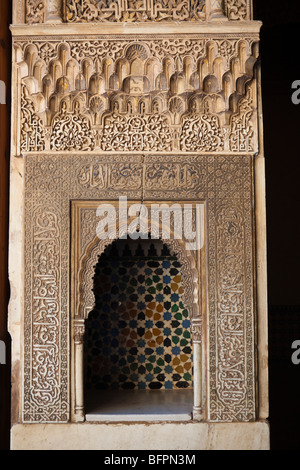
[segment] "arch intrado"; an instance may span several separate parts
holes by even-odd
[[[77,277],[77,284],[74,291],[78,297],[76,302],[77,306],[73,319],[73,385],[73,420],[77,422],[85,421],[84,398],[84,344],[85,320],[94,306],[95,301],[93,290],[93,286],[94,270],[99,258],[104,252],[107,247],[116,240],[109,238],[101,240],[96,236],[91,243],[87,247],[84,255],[81,259],[79,273]],[[191,319],[191,329],[193,348],[194,384],[194,392],[193,419],[202,419],[202,385],[202,377],[201,368],[202,356],[201,352],[202,346],[202,317],[201,310],[199,306],[199,291],[200,281],[195,259],[191,252],[187,250],[184,241],[176,238],[174,232],[171,231],[169,239],[158,237],[161,241],[167,245],[177,258],[181,265],[181,270],[183,282],[183,301]]]
[[[161,237],[159,239],[175,254],[181,265],[184,292],[183,295],[183,300],[191,318],[196,318],[200,316],[199,309],[198,293],[199,289],[198,274],[196,267],[195,259],[190,252],[186,250],[183,243],[175,239],[165,239]],[[105,250],[114,240],[110,239],[100,240],[96,237],[87,249],[87,252],[82,261],[79,276],[80,284],[79,288],[78,309],[77,314],[78,320],[86,319],[94,304],[93,285],[93,280],[94,268],[98,261],[98,258],[103,254]]]

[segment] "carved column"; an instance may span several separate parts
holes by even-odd
[[[194,369],[193,373],[194,379],[194,394],[193,417],[194,420],[200,420],[203,418],[202,407],[202,375],[201,371],[202,353],[202,319],[193,317],[191,327],[193,346],[193,357]]]
[[[45,22],[48,23],[62,23],[62,6],[63,0],[46,0],[45,5]]]
[[[75,324],[74,332],[74,353],[75,359],[74,366],[75,364],[74,371],[75,395],[75,405],[74,409],[75,411],[74,422],[82,422],[85,420],[84,405],[84,336],[85,330],[83,322]]]

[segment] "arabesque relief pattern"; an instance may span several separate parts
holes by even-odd
[[[120,0],[116,1],[108,0],[64,0],[64,18],[66,22],[134,22],[159,21],[203,21],[206,17],[205,10],[206,4],[206,0],[177,0],[173,1],[167,0],[143,0],[139,1],[133,0]]]
[[[25,9],[26,24],[30,24],[43,23],[44,21],[45,7],[45,0],[26,0]]]
[[[48,10],[50,9],[50,16],[57,18],[66,23],[120,23],[124,22],[128,23],[139,22],[168,22],[172,21],[181,22],[191,21],[192,22],[202,22],[208,19],[207,11],[209,11],[211,17],[217,16],[222,19],[228,18],[231,21],[247,20],[251,19],[250,0],[142,0],[140,1],[134,0],[22,0],[26,2],[25,7],[26,11],[25,18],[27,24],[43,23],[48,21]]]
[[[253,298],[252,185],[252,156],[219,156],[189,155],[184,158],[179,155],[168,155],[129,156],[116,154],[112,163],[110,156],[75,154],[63,155],[26,154],[26,182],[25,313],[25,357],[24,422],[64,422],[69,420],[69,360],[68,355],[69,321],[70,209],[70,200],[118,199],[120,192],[119,180],[116,175],[120,175],[122,183],[122,194],[133,200],[166,200],[166,190],[170,200],[195,199],[206,200],[209,238],[207,250],[208,266],[208,281],[209,375],[208,380],[210,397],[208,405],[209,419],[213,421],[253,421],[255,416]],[[156,184],[152,173],[163,172],[166,187]],[[180,181],[185,178],[185,190],[174,185],[174,178]],[[195,323],[193,329],[197,339],[202,326]],[[94,182],[101,180],[101,174],[108,183],[99,185]],[[90,240],[91,235],[88,229],[82,230],[82,237],[85,232]],[[104,175],[115,175],[106,180]]]
[[[21,151],[24,152],[37,151],[35,150],[41,151],[45,150],[45,142],[43,124],[41,119],[35,112],[33,101],[30,98],[29,93],[25,85],[22,85],[21,102]]]
[[[229,20],[237,21],[238,20],[245,20],[250,19],[250,2],[246,0],[226,0],[226,6],[225,10]]]
[[[230,39],[202,38],[126,39],[122,38],[111,40],[107,38],[67,40],[63,42],[39,40],[15,42],[16,50],[20,50],[23,60],[19,62],[23,75],[21,139],[21,150],[25,152],[44,150],[52,151],[155,152],[253,152],[257,151],[256,140],[257,107],[254,68],[258,52],[257,38],[253,37]]]
[[[67,319],[63,315],[62,305],[63,299],[61,277],[61,257],[62,253],[61,240],[61,228],[60,211],[51,204],[50,206],[36,206],[32,215],[34,222],[33,230],[30,241],[33,248],[32,259],[33,274],[30,280],[31,284],[27,286],[32,296],[32,319],[25,318],[25,336],[31,335],[33,342],[30,349],[29,342],[25,342],[25,354],[31,356],[30,364],[25,365],[25,390],[29,388],[31,400],[24,400],[24,416],[33,415],[33,421],[56,422],[64,419],[68,410],[68,403],[66,395],[67,389],[67,382],[66,377],[62,378],[60,372],[61,368],[67,367],[67,363],[62,358],[67,347],[67,338],[60,336]]]

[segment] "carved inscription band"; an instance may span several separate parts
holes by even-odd
[[[173,191],[174,187],[193,190],[199,187],[199,178],[195,165],[191,164],[171,164],[155,163],[151,165],[135,164],[129,164],[124,167],[124,164],[104,164],[96,163],[82,167],[78,176],[78,180],[79,184],[86,188],[91,188],[106,189],[112,187],[116,189],[126,189],[130,185],[131,189],[141,189],[142,187],[146,190],[157,189],[163,189]]]
[[[64,22],[68,23],[103,22],[111,22],[115,23],[126,22],[146,22],[155,21],[157,22],[184,21],[202,22],[210,19],[216,17],[220,19],[227,17],[230,21],[247,20],[251,20],[251,15],[250,0],[131,0],[22,0],[26,2],[26,23],[30,24],[41,23],[55,23]]]

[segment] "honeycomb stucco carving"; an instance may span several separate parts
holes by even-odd
[[[24,60],[19,62],[23,75],[22,121],[20,138],[22,151],[47,151],[162,152],[256,152],[256,127],[257,119],[256,86],[254,71],[258,50],[256,38],[221,39],[200,37],[196,39],[129,39],[110,40],[106,38],[94,40],[47,41],[15,42],[16,48],[20,50]]]

